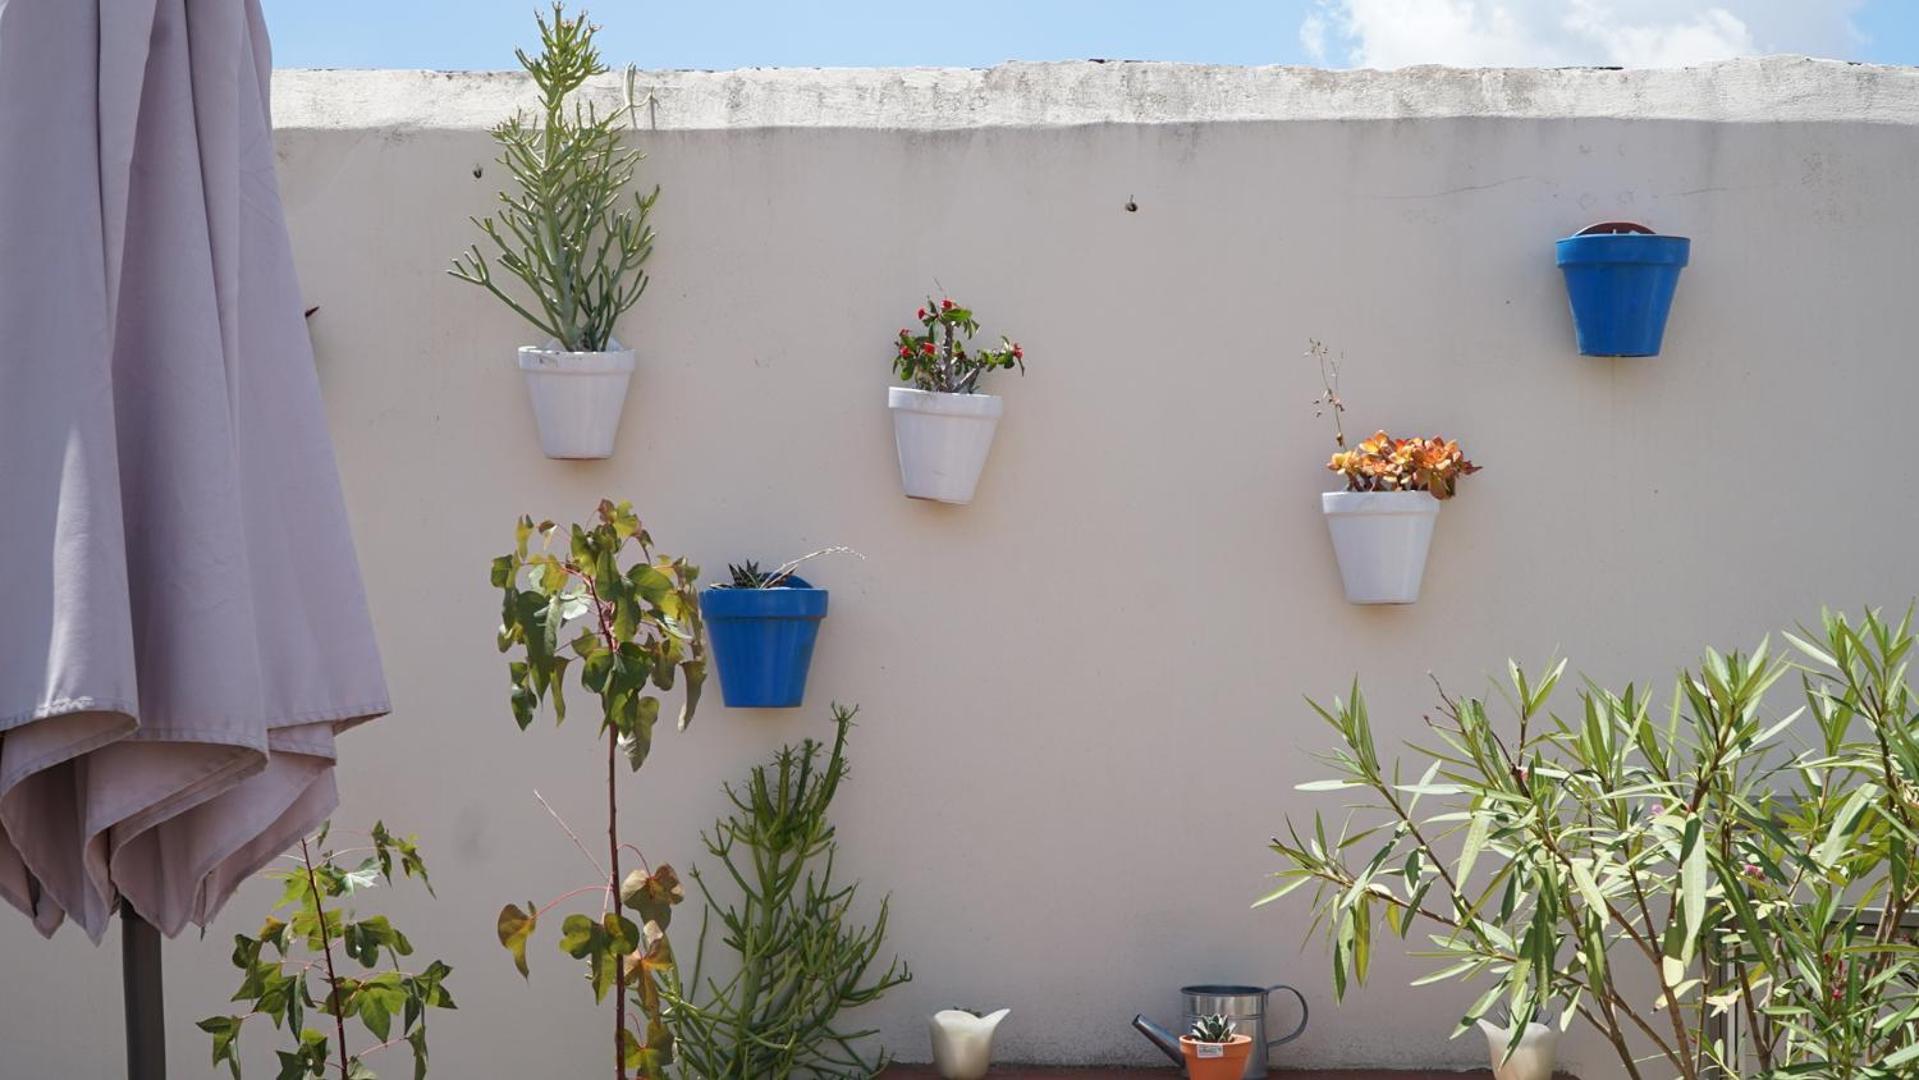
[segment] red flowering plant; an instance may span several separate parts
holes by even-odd
[[[1395,438],[1382,429],[1350,448],[1344,435],[1342,416],[1345,406],[1338,393],[1339,362],[1321,342],[1310,341],[1307,355],[1318,362],[1324,389],[1317,403],[1321,412],[1331,412],[1335,422],[1336,451],[1331,457],[1326,468],[1345,477],[1349,491],[1425,491],[1441,501],[1455,495],[1458,478],[1479,471],[1480,467],[1465,458],[1456,441],[1440,438]]]
[[[916,334],[902,327],[895,344],[894,368],[899,377],[922,391],[959,394],[977,393],[976,386],[986,370],[1018,368],[1023,375],[1023,347],[1002,335],[1002,348],[971,350],[967,345],[980,329],[972,311],[947,298],[935,302],[931,298],[915,313],[923,331]]]

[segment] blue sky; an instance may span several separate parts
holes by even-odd
[[[1615,63],[1631,66],[1660,65],[1766,52],[1802,52],[1881,63],[1919,64],[1919,0],[1587,0],[1575,6],[1571,0],[961,0],[957,4],[902,0],[703,0],[666,4],[637,0],[598,0],[585,5],[603,27],[602,48],[610,62],[653,68],[728,68],[754,66],[985,66],[1009,59],[1127,58],[1242,64],[1277,63],[1392,67],[1408,63],[1503,64]],[[280,67],[511,68],[513,47],[531,39],[533,0],[263,0]]]

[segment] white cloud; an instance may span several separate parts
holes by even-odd
[[[1327,19],[1320,12],[1314,11],[1306,15],[1302,21],[1299,31],[1300,41],[1308,56],[1316,63],[1324,63],[1326,56]]]
[[[1850,18],[1865,0],[1319,0],[1300,26],[1300,41],[1314,61],[1384,68],[1421,64],[1464,66],[1575,66],[1674,67],[1740,56],[1788,52],[1846,58],[1863,39]]]

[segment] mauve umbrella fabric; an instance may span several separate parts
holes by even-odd
[[[235,888],[332,812],[335,735],[389,708],[341,496],[277,189],[268,106],[270,62],[259,8],[248,0],[0,0],[0,568],[0,893],[49,935],[68,917],[98,941],[120,899],[169,935],[212,918]]]

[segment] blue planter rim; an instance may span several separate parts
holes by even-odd
[[[1558,266],[1579,265],[1626,265],[1641,264],[1685,266],[1689,263],[1690,238],[1651,234],[1610,233],[1579,235],[1563,238],[1556,242],[1556,261]]]
[[[796,575],[788,577],[786,585],[768,589],[752,589],[721,587],[707,587],[700,593],[702,610],[708,620],[770,618],[792,618],[821,619],[827,614],[829,590],[812,586],[802,578]]]

